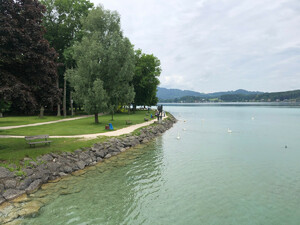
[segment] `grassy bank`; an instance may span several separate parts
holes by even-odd
[[[138,111],[134,114],[129,115],[126,113],[122,113],[114,115],[114,121],[111,121],[111,116],[109,115],[99,116],[99,124],[95,124],[93,117],[70,121],[53,124],[31,127],[19,128],[8,130],[3,130],[0,134],[29,135],[45,134],[56,135],[62,135],[83,134],[107,132],[110,132],[105,129],[105,124],[112,123],[115,130],[131,125],[126,125],[126,120],[130,120],[134,124],[143,123],[145,117],[150,120],[151,113],[154,114],[154,110],[148,114],[146,111]],[[30,147],[23,138],[0,138],[0,166],[6,166],[12,163],[19,166],[19,161],[26,157],[34,159],[38,156],[46,154],[51,152],[55,153],[72,152],[79,148],[90,147],[95,143],[106,141],[109,138],[104,136],[96,139],[86,140],[88,139],[66,138],[51,138],[52,143],[50,145],[38,144],[34,147]],[[140,132],[138,130],[133,133],[134,134]]]
[[[6,117],[0,118],[0,129],[1,127],[10,126],[14,126],[31,124],[38,123],[53,121],[55,121],[67,118],[73,118],[70,116],[65,117],[61,116],[45,116],[42,118],[41,118],[37,116],[14,116],[10,117]],[[78,116],[74,116],[72,117],[76,117]]]
[[[114,121],[111,121],[111,115],[107,115],[99,116],[99,124],[94,124],[94,117],[90,117],[77,120],[61,122],[59,123],[30,127],[18,128],[7,130],[0,130],[0,135],[14,135],[29,136],[42,134],[57,135],[68,135],[89,134],[107,132],[110,130],[105,130],[105,125],[111,122],[115,130],[117,130],[126,127],[130,125],[126,124],[126,120],[130,120],[132,123],[131,125],[135,124],[143,123],[145,117],[151,121],[150,114],[154,115],[155,111],[151,111],[147,116],[147,111],[136,111],[136,113],[128,115],[128,113],[119,113],[114,115]]]
[[[0,139],[0,165],[6,164],[7,165],[13,163],[19,166],[19,161],[26,157],[34,159],[38,156],[46,154],[51,152],[55,153],[70,152],[76,151],[74,150],[85,147],[91,147],[95,143],[106,141],[108,137],[100,137],[96,139],[87,140],[70,138],[64,138],[52,139],[51,138],[52,142],[49,147],[49,145],[40,144],[30,148],[24,139],[8,138]]]

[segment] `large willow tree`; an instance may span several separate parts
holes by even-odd
[[[108,109],[112,113],[112,118],[117,107],[122,104],[128,104],[134,101],[134,89],[131,83],[135,71],[134,56],[134,50],[128,38],[124,37],[120,27],[120,17],[117,12],[106,10],[100,6],[90,11],[88,17],[83,20],[83,28],[84,34],[81,42],[77,42],[73,47],[73,56],[77,63],[77,67],[67,71],[67,76],[75,91],[74,96],[76,100],[82,103],[87,111],[95,114],[95,122],[98,123],[98,113]]]

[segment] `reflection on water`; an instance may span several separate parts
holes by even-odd
[[[33,200],[45,203],[39,214],[32,218],[26,218],[20,222],[27,224],[200,224],[251,225],[256,224],[273,225],[279,224],[298,225],[300,220],[300,143],[299,139],[300,131],[300,108],[292,107],[238,107],[234,106],[218,107],[203,106],[199,107],[177,106],[165,106],[166,110],[172,112],[179,120],[175,126],[148,146],[130,150],[89,169],[86,173],[68,178],[56,184],[49,184],[44,189],[37,192],[31,197]],[[228,134],[228,128],[233,131]],[[176,138],[179,133],[180,141]]]
[[[95,166],[89,168],[86,173],[66,178],[59,182],[54,184],[50,183],[42,187],[44,188],[32,195],[32,200],[46,203],[37,217],[24,220],[24,224],[53,224],[53,220],[57,224],[128,224],[128,222],[139,216],[140,199],[144,199],[148,197],[153,198],[163,182],[161,175],[162,163],[162,145],[161,137],[144,149],[142,145],[138,148],[132,149]]]

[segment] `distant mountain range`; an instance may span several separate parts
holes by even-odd
[[[158,86],[157,96],[159,100],[177,99],[188,96],[204,98],[206,99],[209,98],[218,98],[224,95],[252,95],[263,94],[263,92],[249,91],[241,89],[240,89],[233,91],[221,92],[207,93],[209,94],[197,92],[188,90],[170,89],[159,87]]]
[[[157,96],[160,102],[171,103],[189,103],[212,102],[300,102],[300,90],[296,90],[281,92],[265,92],[249,91],[241,89],[234,91],[220,92],[210,93],[206,94],[187,90],[171,89],[163,88],[159,87],[157,92]]]

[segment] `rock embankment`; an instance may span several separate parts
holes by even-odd
[[[106,142],[94,144],[92,147],[88,148],[75,150],[74,152],[67,152],[60,154],[51,153],[38,157],[36,161],[26,157],[21,163],[25,166],[23,170],[24,174],[18,175],[3,167],[0,167],[0,204],[6,201],[11,200],[25,193],[29,194],[37,190],[42,184],[66,175],[78,170],[84,169],[85,167],[90,166],[109,158],[139,144],[145,144],[155,137],[160,135],[168,129],[171,128],[176,119],[170,115],[167,120],[163,120],[161,124],[157,124],[140,129],[137,135],[128,135],[124,137],[112,138]]]

